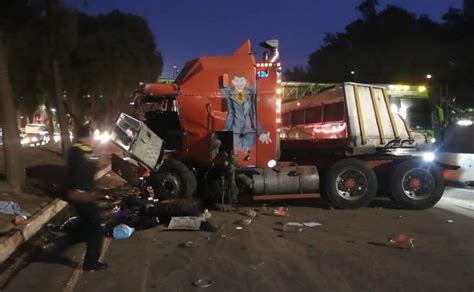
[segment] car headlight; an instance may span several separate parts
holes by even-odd
[[[435,154],[432,152],[425,152],[427,153],[423,153],[423,160],[427,162],[431,162],[435,160]]]

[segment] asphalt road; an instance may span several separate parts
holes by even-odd
[[[284,218],[260,215],[253,219],[251,225],[243,225],[243,230],[237,230],[235,222],[246,218],[236,212],[226,213],[212,210],[211,222],[224,227],[217,233],[182,231],[167,231],[159,226],[151,229],[135,232],[130,239],[122,240],[107,240],[104,250],[104,259],[111,267],[107,270],[87,273],[72,267],[82,259],[85,247],[81,244],[72,246],[63,252],[41,257],[29,264],[11,281],[4,291],[192,291],[196,290],[217,291],[474,291],[474,220],[469,217],[439,208],[420,211],[399,210],[388,207],[374,207],[355,210],[333,210],[318,205],[310,207],[289,206],[290,218]],[[287,221],[307,222],[311,221],[320,222],[321,226],[311,228],[307,227],[300,233],[283,233],[281,222]],[[387,238],[405,234],[414,239],[415,248],[404,250],[387,246]],[[198,279],[212,280],[212,286],[205,288],[196,288],[191,284]],[[192,248],[180,247],[187,241],[194,241],[196,246]]]

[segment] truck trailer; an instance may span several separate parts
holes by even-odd
[[[233,55],[202,57],[188,62],[172,84],[151,83],[140,86],[132,95],[134,110],[132,114],[121,113],[112,132],[112,141],[121,148],[127,161],[136,161],[135,182],[159,199],[203,197],[217,198],[226,196],[235,204],[240,195],[250,194],[254,200],[270,200],[326,197],[337,208],[359,208],[370,204],[378,193],[386,192],[397,205],[404,208],[423,209],[431,207],[438,202],[444,191],[444,182],[440,165],[433,162],[433,154],[422,150],[424,141],[411,131],[403,119],[392,113],[388,96],[382,87],[348,82],[336,85],[321,92],[313,99],[281,104],[281,66],[278,40],[269,40],[260,44],[266,51],[261,62],[256,60],[248,40]],[[122,174],[123,159],[115,158],[115,169]]]

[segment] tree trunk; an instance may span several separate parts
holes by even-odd
[[[3,134],[5,166],[7,181],[13,187],[15,191],[20,191],[25,179],[24,171],[22,164],[20,136],[16,116],[16,108],[13,99],[11,84],[8,68],[5,47],[2,33],[0,33],[0,107],[3,112]]]
[[[57,111],[59,119],[61,138],[61,142],[63,154],[63,157],[67,158],[67,154],[71,145],[69,130],[69,125],[64,104],[62,97],[61,83],[60,74],[60,70],[59,65],[57,60],[53,56],[52,61],[54,79],[55,95],[55,99],[57,107]]]
[[[64,159],[66,158],[71,144],[69,132],[69,126],[62,95],[60,71],[59,62],[55,54],[58,54],[59,46],[56,31],[58,12],[58,4],[57,0],[48,0],[47,3],[48,31],[50,48],[49,49],[49,58],[53,76],[54,86],[54,91],[53,89],[54,98],[57,108],[57,113],[60,127],[62,151]]]

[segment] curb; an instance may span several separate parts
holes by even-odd
[[[14,230],[11,234],[1,237],[0,238],[0,264],[6,261],[13,252],[22,244],[28,240],[33,236],[48,222],[56,215],[64,209],[68,204],[67,202],[57,198],[48,204],[28,219],[26,225],[13,229]],[[94,180],[97,180],[101,178],[111,170],[111,164],[108,165],[95,173]]]

